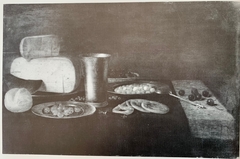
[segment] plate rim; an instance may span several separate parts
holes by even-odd
[[[141,112],[147,113],[151,113],[151,112],[145,109],[141,106],[136,106],[132,104],[132,102],[137,101],[137,103],[139,99],[140,100],[146,101],[146,99],[141,99],[135,98],[137,99],[129,99],[130,102],[132,107],[137,110]]]
[[[65,93],[58,93],[50,92],[36,91],[33,95],[32,93],[32,97],[35,98],[47,98],[56,97],[60,97],[64,96],[73,95],[81,92],[81,91],[77,89],[75,90],[71,91],[73,92]],[[37,92],[46,93],[44,94],[35,94],[35,93],[39,93]]]
[[[143,104],[142,105],[143,108],[153,113],[160,114],[167,114],[170,110],[170,108],[165,104],[155,101],[149,101],[147,102],[154,103],[160,104],[160,105],[165,107],[166,109],[167,107],[167,111],[163,113],[160,111],[151,109],[147,107]]]

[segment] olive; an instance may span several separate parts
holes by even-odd
[[[196,100],[195,96],[192,94],[191,93],[188,97],[189,100],[192,101]]]
[[[45,107],[43,110],[44,113],[47,114],[51,112],[51,111],[49,107]]]
[[[201,94],[197,94],[196,96],[195,94],[196,100],[201,100],[202,99],[202,95]]]
[[[207,103],[208,105],[213,106],[214,104],[214,100],[212,99],[207,99]]]
[[[198,90],[196,88],[192,88],[191,91],[192,94],[195,95],[199,94]]]
[[[210,93],[206,90],[205,89],[202,93],[203,96],[205,97],[209,97],[210,95]]]
[[[181,96],[185,95],[185,91],[183,90],[179,90],[178,94]]]

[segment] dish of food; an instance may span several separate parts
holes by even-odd
[[[134,72],[131,71],[131,70],[119,68],[112,68],[114,69],[109,69],[108,74],[108,82],[111,83],[117,82],[130,81],[138,79],[140,75],[138,73]]]
[[[115,113],[127,115],[129,115],[133,113],[135,109],[141,112],[148,113],[165,114],[169,112],[170,111],[169,107],[164,104],[163,104],[159,102],[143,99],[130,99],[120,104],[113,108],[112,112]]]
[[[143,99],[131,99],[130,101],[129,99],[127,103],[129,103],[127,104],[133,107],[135,109],[142,112],[149,113],[151,112],[147,110],[142,107],[143,101]]]
[[[118,84],[110,86],[108,93],[109,92],[114,94],[123,95],[143,95],[156,93],[157,90],[170,89],[168,85],[167,84],[155,81],[131,81],[133,82],[128,82],[120,84]]]
[[[85,103],[80,102],[64,101],[61,101],[57,102],[52,102],[40,104],[36,105],[32,107],[32,112],[36,115],[43,117],[50,118],[63,119],[76,118],[91,115],[96,111],[96,108],[92,106]]]
[[[118,105],[112,109],[112,112],[115,113],[121,114],[128,115],[132,114],[134,112],[134,108],[133,108],[130,106],[125,102],[122,103]]]
[[[142,108],[152,113],[163,114],[165,114],[169,112],[169,108],[165,105],[161,103],[155,101],[143,100],[142,101],[141,105],[142,107]]]

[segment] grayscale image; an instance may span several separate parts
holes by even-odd
[[[239,135],[240,51],[240,3],[228,1],[210,2],[155,2],[79,3],[65,3],[3,4],[3,22],[2,119],[2,154],[15,154],[77,156],[161,157],[237,158],[239,154]]]

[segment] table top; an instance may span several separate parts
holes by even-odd
[[[187,118],[181,105],[178,99],[176,99],[168,95],[154,95],[143,97],[146,99],[158,101],[166,105],[170,108],[170,112],[164,115],[148,113],[144,113],[136,111],[132,114],[128,116],[112,113],[112,109],[120,103],[124,102],[127,98],[121,98],[121,100],[109,100],[108,107],[98,108],[93,115],[74,119],[52,119],[40,117],[35,115],[30,111],[22,113],[12,113],[8,111],[3,106],[3,154],[35,154],[80,155],[115,156],[155,156],[178,157],[191,156],[191,138],[192,138]],[[47,100],[41,99],[35,99],[34,104],[52,101],[56,99],[52,98]],[[81,96],[82,92],[78,94],[72,95],[59,99],[62,100],[71,99],[72,97]],[[163,81],[165,82],[173,89],[172,85],[170,81]]]
[[[176,81],[172,81],[173,86],[176,92],[177,92],[182,89],[186,92],[184,96],[181,96],[182,98],[187,99],[189,94],[190,94],[192,88],[196,88],[201,92],[205,90],[209,91],[211,95],[211,97],[207,98],[205,97],[201,100],[195,102],[204,106],[207,109],[200,109],[191,105],[191,104],[181,101],[180,102],[188,119],[191,132],[194,137],[209,139],[233,140],[236,138],[235,129],[235,120],[233,117],[219,101],[214,95],[211,91],[202,81],[198,80],[174,80]],[[215,104],[214,106],[210,106],[206,104],[207,99],[213,99]]]

